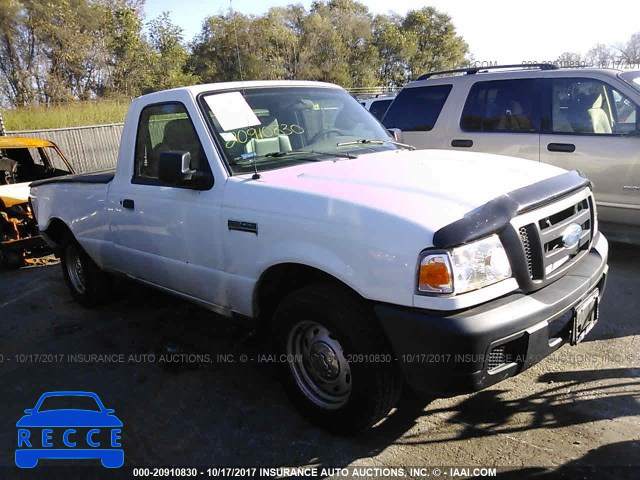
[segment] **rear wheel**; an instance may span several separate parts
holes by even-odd
[[[112,289],[112,277],[100,269],[74,238],[68,238],[63,244],[61,250],[61,264],[65,281],[73,298],[85,307],[92,307],[105,303],[109,300]]]
[[[274,317],[274,346],[277,353],[279,373],[288,396],[303,416],[313,423],[336,433],[354,433],[367,429],[386,416],[398,401],[402,387],[401,377],[385,336],[365,303],[353,294],[338,286],[322,284],[303,288],[288,295],[277,308]]]

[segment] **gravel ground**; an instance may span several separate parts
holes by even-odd
[[[365,434],[349,438],[337,437],[306,424],[291,407],[274,377],[272,365],[259,356],[266,350],[245,325],[237,325],[188,303],[142,287],[125,284],[117,302],[89,311],[76,304],[67,292],[59,266],[54,260],[15,271],[0,271],[0,371],[2,379],[0,445],[0,478],[29,477],[45,470],[20,471],[14,466],[15,424],[25,408],[32,408],[42,393],[55,390],[82,390],[96,392],[123,422],[125,465],[141,467],[164,465],[199,466],[299,466],[342,467],[449,466],[508,467],[498,477],[569,478],[640,478],[640,248],[612,243],[609,282],[601,310],[601,320],[583,343],[576,347],[565,347],[524,373],[476,394],[444,399],[407,396],[387,420]],[[191,355],[186,363],[159,362],[160,355],[168,353]],[[99,470],[89,477],[112,478],[113,471]],[[39,465],[56,465],[55,460],[42,460]],[[89,355],[115,355],[111,359]],[[621,471],[611,467],[628,466]],[[238,361],[245,354],[249,361]],[[85,478],[75,471],[74,478]]]

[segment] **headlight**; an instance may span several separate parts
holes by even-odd
[[[512,272],[507,255],[497,235],[492,235],[490,237],[442,252],[425,252],[420,262],[418,284],[418,291],[428,293],[452,293],[459,294],[478,289],[511,277]]]

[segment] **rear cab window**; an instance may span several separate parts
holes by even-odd
[[[474,84],[471,88],[463,110],[460,125],[461,129],[468,132],[497,132],[540,133],[540,97],[538,85],[539,81],[535,79],[515,79],[507,80],[481,81]]]
[[[383,119],[384,126],[388,128],[397,128],[403,131],[431,131],[434,127],[438,119],[452,88],[451,84],[441,85],[426,86],[411,88],[405,88],[400,92],[387,111]]]

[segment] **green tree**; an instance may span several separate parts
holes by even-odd
[[[197,77],[190,73],[184,73],[189,56],[183,44],[183,30],[172,22],[169,13],[165,11],[158,17],[148,22],[149,40],[152,51],[151,58],[152,71],[151,72],[152,86],[147,86],[144,91],[168,89],[198,82]]]
[[[331,82],[349,86],[351,81],[346,49],[337,30],[333,25],[328,15],[323,15],[324,12],[312,11],[305,19],[300,43],[301,47],[299,73],[301,79],[317,80]]]
[[[286,7],[275,7],[270,9],[264,17],[256,19],[256,27],[263,39],[263,44],[260,57],[265,64],[264,79],[294,79],[299,78],[298,71],[300,60],[300,41],[304,19],[306,13],[303,7],[299,5],[290,5]]]
[[[262,78],[264,65],[260,62],[261,57],[262,39],[259,35],[253,17],[230,11],[226,14],[208,17],[204,22],[202,30],[191,45],[192,53],[189,63],[189,71],[196,75],[205,82],[227,81],[245,79]]]
[[[39,74],[46,71],[41,65],[42,54],[39,41],[38,20],[32,13],[37,6],[37,2],[20,2],[13,0],[0,0],[0,73],[2,73],[4,94],[11,104],[18,106],[25,106],[38,101],[43,87]]]
[[[346,87],[373,86],[377,81],[378,52],[373,44],[372,17],[366,6],[354,0],[331,0],[325,3],[320,1],[313,2],[310,13],[303,23],[301,42],[302,49],[300,74],[303,78],[316,79],[338,83]]]
[[[468,45],[456,32],[455,27],[447,14],[441,13],[432,7],[425,7],[421,9],[409,11],[402,24],[405,35],[410,34],[415,35],[414,44],[416,49],[408,60],[407,69],[408,76],[407,80],[412,80],[429,71],[450,69],[465,63],[465,56],[468,52]]]
[[[129,97],[135,96],[152,87],[153,83],[152,66],[153,57],[151,48],[142,32],[142,2],[131,0],[104,0],[103,6],[106,24],[105,29],[107,34],[106,51],[106,75],[98,90],[100,95],[115,95]]]
[[[90,3],[85,0],[51,0],[45,4],[39,4],[36,14],[39,21],[41,46],[48,65],[44,90],[46,104],[68,101],[74,99],[86,100],[91,97],[96,86],[96,80],[104,61],[104,51],[102,47],[105,41],[104,24],[101,6],[95,3]]]
[[[378,53],[378,82],[381,86],[392,87],[402,86],[407,82],[408,74],[408,61],[416,54],[417,48],[416,35],[412,32],[405,31],[402,27],[402,18],[396,15],[389,16],[379,15],[374,19],[373,28],[374,44]]]

